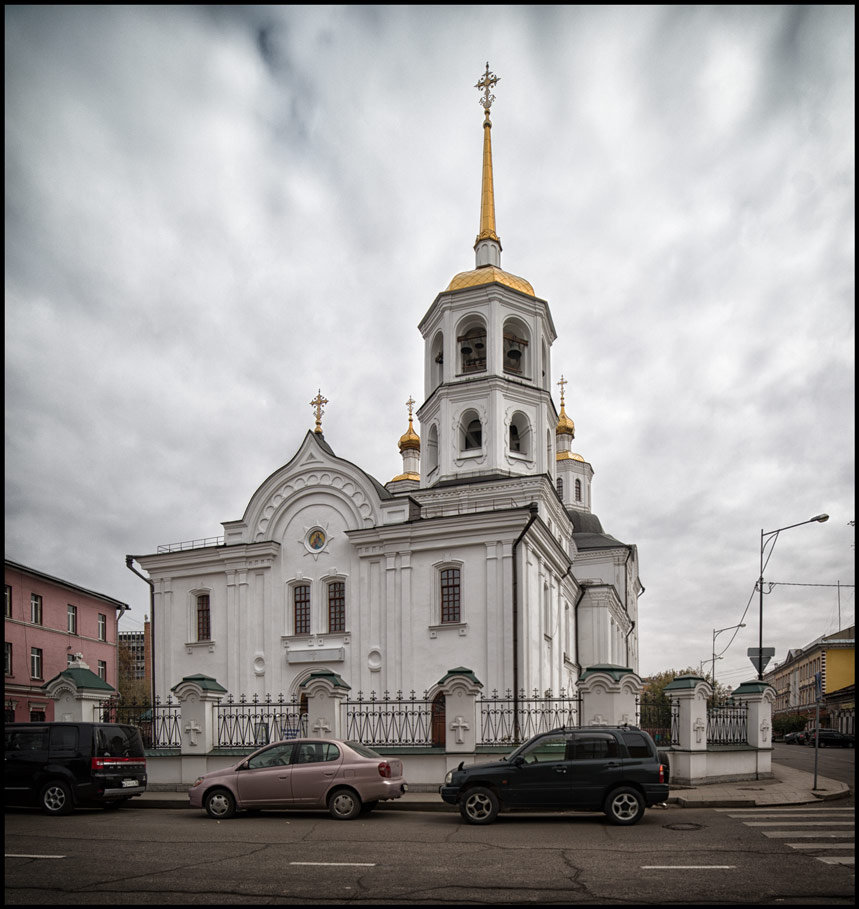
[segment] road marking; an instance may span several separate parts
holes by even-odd
[[[343,862],[290,862],[289,865],[316,866],[331,866],[338,867],[342,866],[349,867],[375,867],[376,863]]]
[[[18,858],[41,859],[63,859],[67,856],[61,855],[28,854],[5,854],[5,858]]]
[[[855,859],[852,855],[848,857],[817,857],[819,861],[828,864],[834,864],[855,865]]]
[[[731,812],[732,817],[735,813],[737,816],[747,814],[766,812],[771,812],[775,815],[788,815],[798,813],[850,813],[854,812],[855,808],[827,808],[813,806],[804,808],[799,807],[793,808],[764,807],[748,808],[717,808],[713,810],[721,813]]]
[[[644,870],[715,870],[734,869],[738,866],[732,865],[679,865],[675,866],[667,865],[656,865],[652,866],[639,866]]]
[[[784,821],[745,821],[744,824],[750,827],[767,827],[784,826],[789,823],[792,827],[825,826],[836,826],[847,827],[855,825],[853,821],[841,821],[795,820],[791,819]]]
[[[855,837],[855,832],[815,831],[805,831],[801,832],[794,830],[782,830],[780,831],[761,831],[762,834],[770,838],[781,838],[801,836],[806,837],[834,838],[839,837]]]
[[[786,846],[797,849],[853,849],[853,843],[831,843],[807,842],[805,843],[785,843]]]

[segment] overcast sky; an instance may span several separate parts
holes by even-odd
[[[329,400],[322,426],[331,448],[384,483],[403,471],[397,441],[407,427],[407,398],[423,403],[423,343],[416,325],[455,273],[473,268],[479,217],[482,113],[475,84],[487,65],[499,76],[492,113],[497,226],[504,269],[529,280],[554,317],[553,383],[566,376],[566,409],[577,425],[573,448],[594,466],[593,503],[607,533],[639,547],[641,674],[700,665],[711,657],[714,630],[745,623],[716,637],[717,677],[732,687],[755,675],[745,650],[758,644],[757,579],[761,534],[828,512],[830,519],[781,533],[765,575],[778,584],[765,599],[764,645],[786,652],[854,622],[854,449],[854,7],[243,6],[6,6],[6,558],[125,601],[133,607],[122,628],[141,628],[149,589],[125,567],[125,555],[155,552],[157,545],[221,535],[221,522],[239,519],[256,487],[294,454],[314,422],[310,402],[319,388]]]

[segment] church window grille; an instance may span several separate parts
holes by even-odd
[[[575,484],[575,498],[577,502],[582,502],[582,485],[580,479],[576,479]]]
[[[341,581],[329,583],[328,588],[328,632],[345,632],[346,628],[345,617],[345,583]]]
[[[459,623],[461,619],[461,577],[459,568],[448,568],[442,570],[440,574],[441,590],[441,623]]]
[[[197,595],[196,602],[197,641],[207,641],[211,640],[211,623],[210,598],[208,594]]]
[[[299,635],[310,634],[310,585],[300,585],[295,587],[293,591],[294,613],[294,634]]]
[[[556,486],[558,494],[563,500],[564,490],[563,478],[559,477],[556,480]]]

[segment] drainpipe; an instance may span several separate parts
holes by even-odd
[[[518,577],[517,560],[516,556],[517,548],[527,532],[538,516],[538,503],[532,502],[529,506],[530,516],[528,521],[513,544],[512,549],[512,606],[513,638],[512,642],[513,654],[513,698],[514,720],[514,739],[518,744],[519,738],[519,716],[518,712],[519,702],[519,638]]]
[[[151,667],[151,700],[152,708],[154,711],[156,692],[155,651],[155,624],[154,601],[154,582],[139,572],[133,565],[135,557],[131,555],[126,555],[126,567],[147,583],[150,588],[150,637],[152,666]]]

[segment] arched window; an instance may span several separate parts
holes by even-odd
[[[505,322],[503,332],[503,368],[505,373],[525,377],[529,377],[531,373],[529,346],[530,335],[526,326],[518,320],[510,319]]]
[[[444,358],[443,354],[444,348],[444,340],[442,332],[438,332],[433,340],[431,352],[431,370],[432,382],[433,388],[443,383],[443,366]]]
[[[575,499],[578,503],[582,501],[582,485],[580,479],[576,479],[575,484]]]
[[[459,372],[464,374],[486,370],[486,326],[481,322],[472,322],[458,338]]]
[[[556,486],[559,497],[563,500],[564,490],[563,478],[559,476],[556,480]]]
[[[439,576],[440,580],[440,624],[458,623],[461,621],[461,574],[459,568],[450,567],[442,569]]]
[[[329,633],[336,632],[345,632],[346,628],[345,615],[345,582],[341,581],[328,582],[327,588],[328,596],[328,629]]]
[[[481,449],[483,445],[482,434],[482,425],[478,415],[475,411],[471,410],[465,412],[461,418],[460,451],[477,451]]]
[[[300,635],[310,634],[311,629],[310,616],[310,585],[303,584],[293,587],[293,634]]]
[[[196,596],[196,615],[197,641],[211,641],[211,622],[210,599],[209,594],[201,594]]]
[[[519,412],[515,412],[511,421],[508,434],[508,446],[511,453],[526,455],[530,455],[531,441],[531,431],[530,424],[525,414]]]
[[[438,430],[436,424],[432,424],[428,433],[426,459],[427,457],[427,464],[426,473],[429,474],[438,467]]]

